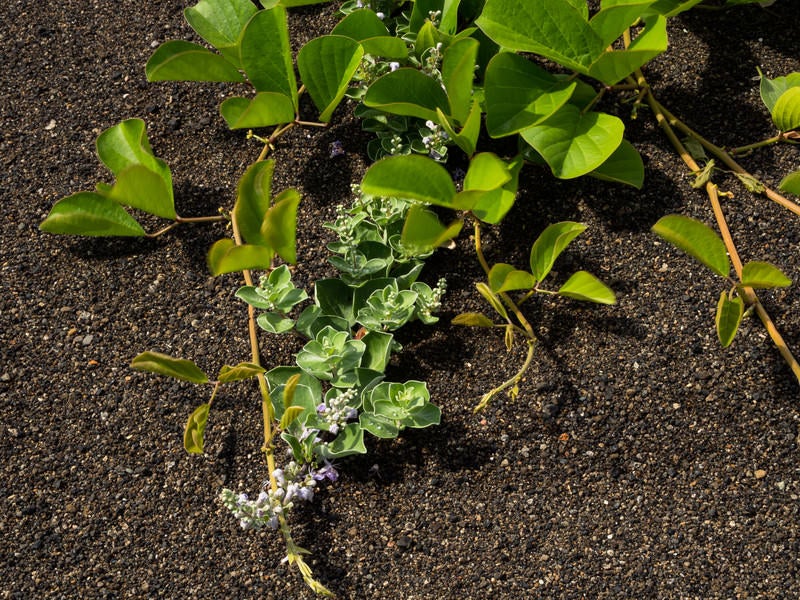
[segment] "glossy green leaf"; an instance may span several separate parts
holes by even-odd
[[[472,156],[475,152],[477,145],[478,138],[480,134],[482,112],[479,101],[473,99],[469,114],[460,131],[456,131],[456,125],[439,109],[437,109],[437,122],[441,124],[452,140],[467,156]]]
[[[196,364],[189,360],[176,358],[157,352],[148,351],[139,354],[132,361],[130,366],[135,369],[167,376],[186,381],[199,384],[207,383],[210,379]]]
[[[762,100],[770,112],[773,113],[775,105],[780,97],[788,90],[795,87],[800,87],[800,73],[796,72],[782,77],[778,77],[771,80],[765,77],[761,70],[757,67],[760,78],[760,93]]]
[[[501,187],[513,178],[508,164],[503,160],[493,153],[488,152],[484,152],[474,156],[470,161],[468,169],[463,182],[463,189],[468,191],[473,190],[487,191],[496,189]]]
[[[292,330],[295,324],[293,320],[282,316],[281,314],[273,312],[266,312],[258,315],[256,321],[260,328],[272,334],[279,334],[286,333]]]
[[[568,104],[559,109],[555,114],[539,125],[523,130],[521,135],[546,161],[557,178],[569,179],[584,175],[599,167],[614,153],[621,143],[625,126],[619,118],[605,113],[591,112],[582,114],[576,106]]]
[[[636,37],[627,49],[606,51],[594,60],[588,70],[588,74],[607,85],[614,85],[632,73],[638,68],[665,51],[668,45],[666,17],[659,17],[647,20],[645,29]]]
[[[745,307],[743,299],[740,297],[729,298],[727,291],[723,291],[718,302],[715,320],[716,328],[718,336],[723,348],[728,347],[732,342],[737,332],[743,317]]]
[[[294,189],[287,189],[277,196],[272,207],[267,211],[261,229],[261,234],[271,248],[282,258],[287,262],[292,264],[296,263],[296,231],[297,209],[301,198],[299,193]]]
[[[406,156],[393,156],[385,158],[372,165],[367,171],[360,186],[364,192],[376,196],[386,196],[416,200],[429,204],[451,207],[457,191],[448,171],[441,165],[429,158],[418,155],[408,155]]]
[[[289,38],[287,17],[285,8],[277,6],[268,10],[262,10],[255,14],[246,26],[241,43],[242,65],[250,81],[257,91],[278,93],[290,98],[295,111],[298,106],[297,86]]]
[[[191,454],[202,454],[204,449],[204,434],[210,409],[210,404],[204,403],[197,407],[190,416],[187,421],[184,433],[184,447],[187,452]]]
[[[504,263],[499,263],[492,266],[488,275],[489,286],[494,293],[517,290],[527,290],[532,288],[536,285],[537,281],[530,272],[515,269],[512,265]]]
[[[462,313],[453,318],[451,322],[452,324],[457,325],[477,327],[494,327],[495,323],[490,319],[481,313],[468,312],[466,313]]]
[[[261,92],[251,99],[240,97],[227,98],[220,106],[220,112],[230,129],[249,129],[289,123],[295,120],[295,111],[291,98],[281,93],[269,92]]]
[[[221,383],[226,383],[248,379],[264,373],[265,369],[259,365],[253,363],[243,362],[233,366],[225,365],[221,368],[217,379]]]
[[[353,289],[340,279],[334,278],[315,281],[315,298],[316,304],[321,308],[323,316],[324,315],[345,319],[351,327],[355,322],[355,317],[353,309]]]
[[[422,254],[442,245],[454,238],[459,234],[463,225],[463,220],[457,219],[447,226],[443,225],[435,213],[420,205],[414,205],[408,210],[401,236],[402,245],[406,248]]]
[[[353,11],[347,15],[335,26],[331,32],[332,35],[345,36],[359,42],[372,37],[389,36],[390,34],[384,23],[376,14],[373,10],[367,8],[364,8]]]
[[[671,17],[685,11],[702,2],[702,0],[659,0],[651,5],[649,11],[660,14],[666,17]]]
[[[95,144],[99,158],[112,172],[117,178],[123,180],[122,189],[116,192],[117,198],[125,195],[125,204],[165,218],[172,219],[176,217],[174,206],[171,173],[165,162],[153,155],[148,139],[144,122],[139,119],[128,119],[108,129],[99,135]],[[148,181],[141,184],[141,189],[145,195],[141,196],[136,193],[137,177],[146,177]],[[133,175],[123,174],[131,168],[136,168]]]
[[[535,53],[551,59],[566,67],[583,72],[605,49],[602,39],[594,32],[584,17],[584,9],[578,8],[567,0],[487,0],[482,13],[475,22],[491,39],[506,49]]]
[[[451,115],[460,123],[465,123],[469,115],[472,104],[473,80],[475,76],[475,71],[479,42],[472,38],[463,38],[452,43],[444,53],[441,70],[443,83],[445,87],[451,110]]]
[[[513,158],[510,164],[505,165],[511,178],[497,189],[483,192],[476,198],[470,209],[473,215],[485,223],[496,224],[500,222],[515,203],[516,198],[520,171],[524,162],[522,156]]]
[[[791,193],[800,196],[800,171],[795,171],[784,178],[780,183],[779,188],[783,191]]]
[[[58,201],[52,208],[46,219],[39,226],[40,230],[50,233],[89,236],[118,236],[141,237],[146,235],[144,230],[134,218],[121,206],[116,202],[99,194],[92,192],[79,192]]]
[[[237,199],[232,212],[235,221],[244,240],[248,243],[259,245],[269,245],[261,230],[263,220],[270,206],[271,192],[271,185],[274,168],[274,160],[263,160],[251,164],[239,181]]]
[[[762,289],[767,289],[790,286],[792,282],[782,271],[770,263],[758,261],[752,261],[744,265],[742,269],[741,280],[741,285],[753,288]]]
[[[320,122],[328,122],[333,112],[343,97],[353,76],[358,68],[365,51],[358,42],[342,35],[327,35],[313,39],[303,46],[297,55],[297,63],[301,78],[320,114],[319,118]]]
[[[388,333],[377,331],[369,331],[361,340],[365,343],[366,348],[361,360],[360,366],[364,368],[380,372],[384,372],[387,366],[391,356],[391,348],[393,339],[393,335]]]
[[[532,273],[537,282],[541,282],[549,273],[557,258],[572,241],[586,229],[586,225],[569,221],[565,221],[549,225],[539,236],[532,246],[530,256],[530,265]]]
[[[696,259],[708,267],[715,273],[723,277],[727,277],[730,270],[730,264],[724,242],[714,230],[699,221],[679,215],[667,215],[659,220],[652,228],[653,232]]]
[[[441,85],[434,79],[413,68],[400,68],[382,76],[370,85],[363,99],[364,105],[398,115],[415,117],[425,120],[437,120],[436,110],[440,109],[444,114],[450,114],[450,108],[447,96]]]
[[[557,78],[525,58],[516,54],[504,52],[496,55],[488,64],[485,77],[486,125],[489,135],[496,138],[517,133],[546,119],[553,114],[568,101],[576,86],[576,82]]]
[[[269,269],[274,252],[265,246],[247,244],[238,246],[230,239],[220,239],[212,246],[207,255],[207,261],[210,272],[214,275],[236,272],[251,269]]]
[[[616,298],[614,292],[593,275],[585,271],[578,271],[571,276],[559,289],[557,293],[561,296],[569,297],[569,298],[601,304],[612,305],[616,303]]]
[[[241,60],[239,52],[239,42],[245,26],[258,10],[250,0],[201,0],[195,6],[185,9],[184,16],[191,27],[206,41],[216,48],[237,67],[241,66]]]
[[[397,437],[400,430],[395,421],[385,416],[366,412],[362,412],[359,417],[360,428],[370,433],[376,437],[384,439],[391,439]]]
[[[640,154],[627,140],[623,139],[619,146],[605,162],[589,173],[590,176],[607,181],[626,184],[641,190],[644,180],[644,165]]]
[[[180,40],[173,40],[163,44],[155,51],[146,64],[145,71],[148,81],[206,81],[243,82],[244,78],[239,71],[236,66],[218,54],[212,52],[200,45]]]
[[[324,457],[329,459],[340,458],[351,455],[358,454],[365,454],[367,450],[363,440],[364,433],[361,427],[358,423],[349,423],[344,427],[333,441],[321,447],[321,451]]]
[[[783,132],[794,130],[800,127],[800,87],[795,86],[788,89],[778,98],[771,112],[773,120],[777,128]]]
[[[605,46],[609,46],[622,35],[624,31],[632,25],[655,0],[626,0],[610,2],[606,0],[601,4],[601,8],[591,19],[589,23],[593,31],[598,35]]]

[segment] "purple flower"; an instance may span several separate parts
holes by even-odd
[[[344,147],[342,142],[338,140],[331,142],[330,149],[330,158],[334,158],[338,156],[344,155],[345,153]]]
[[[337,481],[338,477],[338,472],[335,468],[330,462],[326,461],[324,466],[320,469],[316,470],[313,474],[313,479],[317,481],[321,481],[327,479],[332,482]]]

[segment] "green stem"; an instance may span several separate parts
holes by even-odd
[[[732,156],[748,153],[755,149],[775,144],[784,141],[785,137],[783,133],[777,135],[761,141],[730,149],[729,152]]]

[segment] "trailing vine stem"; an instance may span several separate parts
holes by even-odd
[[[644,93],[644,99],[654,114],[657,122],[683,161],[692,172],[699,172],[701,168],[688,151],[673,130],[673,125],[695,139],[733,170],[741,174],[750,175],[721,148],[713,144],[695,132],[662,106],[653,95],[650,87],[640,69],[635,72],[637,81]],[[742,294],[746,303],[753,306],[774,344],[800,384],[800,366],[753,289],[749,287],[742,287]],[[705,186],[719,230],[738,278],[741,280],[742,272],[742,263],[731,234],[720,203],[718,189],[714,183],[709,181]],[[778,196],[783,202],[768,194],[767,196],[799,215],[800,207],[772,191],[773,196]]]
[[[270,397],[269,387],[263,373],[258,373],[257,378],[261,395],[264,443],[261,449],[265,456],[269,476],[270,486],[273,492],[279,488],[274,473],[276,469],[273,424],[275,420],[274,411]],[[287,549],[287,560],[289,564],[297,567],[305,583],[317,594],[331,597],[335,595],[314,578],[312,570],[303,559],[303,555],[310,552],[298,546],[294,541],[286,516],[282,513],[277,515],[280,530]],[[248,328],[251,351],[251,359],[254,364],[261,366],[260,351],[258,342],[255,309],[252,305],[248,304]],[[231,213],[231,220],[234,240],[237,245],[243,244],[235,213]],[[253,286],[253,280],[250,270],[242,270],[243,277],[247,286]],[[265,149],[270,147],[266,144]]]

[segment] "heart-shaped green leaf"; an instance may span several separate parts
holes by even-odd
[[[800,171],[795,171],[784,178],[780,183],[779,188],[783,191],[791,193],[800,196]]]
[[[609,46],[622,35],[624,31],[630,27],[655,0],[623,0],[619,2],[602,2],[600,10],[591,19],[589,23],[593,31],[598,35],[605,46]]]
[[[725,245],[717,233],[706,225],[696,220],[679,215],[667,215],[659,220],[652,228],[653,232],[696,259],[722,277],[727,277],[730,270],[730,264]]]
[[[241,51],[242,65],[250,81],[257,91],[279,93],[291,99],[293,108],[297,109],[298,105],[297,86],[289,37],[286,9],[279,5],[267,10],[258,11],[250,20],[245,28],[241,42]]]
[[[364,432],[359,423],[349,423],[344,427],[333,441],[323,446],[324,450],[324,457],[329,459],[340,458],[351,455],[358,454],[365,454],[367,450],[364,444]]]
[[[583,113],[575,106],[567,104],[541,124],[521,131],[521,135],[546,161],[557,178],[569,179],[584,175],[599,167],[611,156],[621,143],[624,130],[624,125],[620,119],[609,114],[594,112]]]
[[[527,290],[533,288],[537,282],[531,273],[515,269],[512,265],[504,263],[499,263],[492,266],[488,275],[489,286],[493,292],[497,293],[516,290]]]
[[[611,305],[616,304],[616,298],[614,292],[593,275],[585,271],[578,271],[571,276],[558,290],[559,295],[579,300],[602,304]]]
[[[485,77],[486,127],[489,135],[495,138],[514,134],[539,123],[549,117],[568,101],[576,86],[576,82],[557,78],[523,57],[513,53],[503,52],[494,56],[487,66]]]
[[[771,112],[773,120],[777,128],[783,132],[794,130],[800,127],[800,87],[791,87],[784,92],[777,100]]]
[[[727,291],[723,291],[718,302],[715,320],[716,328],[718,336],[723,348],[728,347],[732,342],[737,332],[743,317],[744,311],[744,300],[740,297],[729,298]]]
[[[116,202],[99,194],[92,192],[80,192],[57,201],[46,218],[39,226],[40,230],[50,233],[90,236],[120,236],[141,237],[146,235],[144,230],[134,218],[121,206]]]
[[[783,77],[779,77],[771,80],[765,77],[759,68],[757,68],[760,78],[760,93],[762,100],[770,112],[773,113],[775,105],[780,97],[789,89],[795,87],[800,87],[800,73],[795,72]]]
[[[431,159],[418,155],[408,155],[406,156],[393,156],[385,158],[372,165],[367,171],[360,186],[364,192],[376,196],[386,196],[417,200],[429,204],[451,207],[457,192],[451,176],[445,168]]]
[[[261,230],[263,221],[270,206],[271,192],[271,185],[274,168],[274,160],[265,160],[256,162],[250,165],[239,181],[237,199],[232,212],[235,221],[244,240],[248,243],[259,245],[269,245]]]
[[[297,63],[301,78],[320,114],[319,118],[321,122],[328,122],[334,110],[344,96],[349,83],[359,66],[364,51],[358,42],[342,35],[328,35],[313,39],[301,48],[297,57]]]
[[[145,71],[148,81],[205,81],[244,82],[243,77],[236,66],[221,56],[197,44],[178,40],[173,40],[162,44],[154,53],[147,62]]]
[[[447,226],[443,225],[435,213],[420,205],[414,205],[408,210],[401,236],[401,242],[403,247],[414,251],[420,254],[424,254],[456,237],[460,232],[464,221],[457,219]]]
[[[460,123],[465,123],[469,115],[472,103],[473,85],[479,42],[472,38],[462,38],[452,43],[445,51],[442,62],[442,79],[448,96],[452,116]]]
[[[623,139],[619,146],[605,162],[588,174],[591,176],[603,180],[630,185],[640,190],[644,180],[644,165],[640,154],[627,140]]]
[[[189,360],[176,358],[157,352],[148,351],[139,354],[132,361],[130,366],[135,369],[167,376],[186,381],[199,384],[207,383],[210,379],[196,364]]]
[[[272,249],[264,246],[247,244],[238,246],[230,239],[220,239],[212,246],[207,255],[207,261],[210,272],[214,275],[236,272],[251,269],[269,269],[274,253]]]
[[[106,192],[109,198],[119,203],[165,218],[174,220],[176,216],[173,203],[172,188],[168,186],[172,181],[165,181],[164,176],[142,165],[131,165],[118,173],[116,183]]]
[[[770,263],[758,261],[751,261],[744,265],[742,269],[741,280],[741,285],[753,288],[762,289],[767,289],[790,286],[792,282],[782,271]]]
[[[295,117],[295,111],[291,98],[281,93],[269,92],[261,92],[251,99],[236,97],[226,99],[220,106],[220,112],[230,129],[247,129],[264,127],[292,122]]]
[[[537,282],[541,282],[549,273],[558,257],[574,238],[581,234],[586,229],[585,225],[569,221],[565,221],[549,225],[539,236],[532,246],[530,256],[530,263],[531,271]]]
[[[187,452],[191,454],[202,454],[204,449],[204,434],[210,409],[210,404],[204,403],[197,407],[190,416],[187,421],[184,433],[184,447]]]
[[[456,124],[451,122],[449,118],[439,109],[437,109],[437,121],[445,130],[455,144],[468,156],[472,156],[475,152],[477,145],[477,141],[480,134],[482,112],[478,100],[473,100],[468,117],[460,131],[456,131]]]
[[[296,263],[296,231],[297,209],[301,198],[299,193],[293,189],[287,189],[277,196],[272,207],[267,211],[261,229],[261,234],[271,248],[282,258],[287,262],[292,264]]]
[[[400,68],[384,75],[371,84],[365,95],[363,101],[366,106],[379,109],[397,115],[417,117],[424,120],[437,120],[437,108],[446,114],[450,114],[450,108],[447,96],[441,85],[434,79],[413,68]]]
[[[201,0],[195,6],[185,9],[184,16],[191,27],[205,40],[216,48],[237,67],[241,66],[241,60],[239,52],[239,42],[245,26],[258,10],[250,0]]]
[[[660,16],[646,20],[646,28],[636,37],[627,49],[606,51],[596,58],[588,69],[588,74],[607,85],[614,85],[653,58],[666,51],[668,43],[665,17]]]

